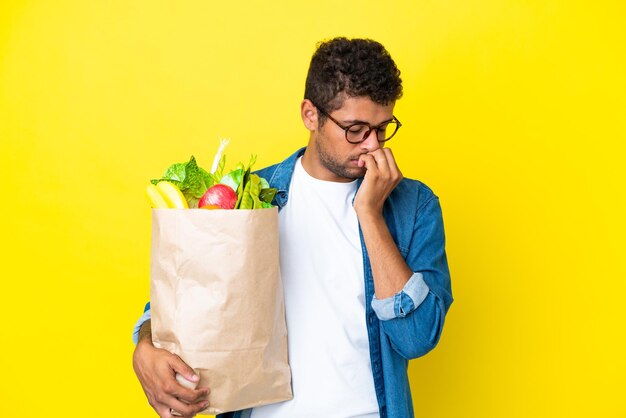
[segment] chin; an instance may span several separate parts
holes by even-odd
[[[344,171],[344,177],[351,179],[356,179],[361,178],[365,176],[366,170],[363,166],[363,168],[359,167],[346,167]]]
[[[322,149],[318,148],[318,153],[319,159],[324,168],[339,178],[351,181],[363,177],[366,171],[365,167],[360,167],[355,163],[356,159],[352,158],[347,161],[345,160],[336,158]]]

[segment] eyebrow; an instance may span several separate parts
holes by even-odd
[[[384,121],[379,124],[375,125],[373,125],[366,121],[358,120],[342,120],[341,122],[345,124],[364,124],[372,126],[379,126],[385,123],[386,123],[390,122],[394,120],[393,115],[392,118]]]

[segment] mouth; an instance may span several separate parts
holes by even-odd
[[[364,153],[356,156],[352,158],[350,158],[350,163],[349,161],[350,166],[356,167],[361,169],[365,170],[365,166],[361,167],[358,166],[359,160],[362,155],[366,155],[368,153]]]

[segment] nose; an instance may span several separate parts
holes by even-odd
[[[380,146],[380,142],[379,144],[377,137],[377,132],[375,129],[371,129],[364,141],[360,143],[362,149],[368,152],[371,152],[376,150],[381,147]]]

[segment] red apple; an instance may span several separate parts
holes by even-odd
[[[238,199],[236,192],[229,186],[222,184],[216,184],[207,190],[198,203],[199,208],[212,205],[218,206],[223,209],[234,209]]]

